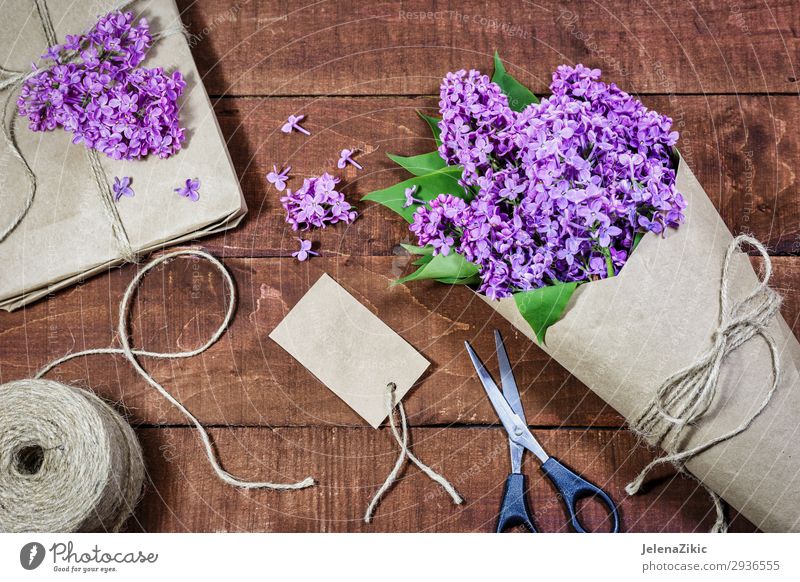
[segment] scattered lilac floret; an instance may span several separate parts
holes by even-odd
[[[292,256],[298,259],[298,261],[303,261],[307,260],[311,256],[319,256],[319,253],[311,250],[312,242],[308,240],[297,238],[300,243],[300,249],[292,253]]]
[[[321,176],[305,179],[301,188],[294,191],[287,189],[285,196],[281,197],[281,202],[286,212],[286,222],[290,224],[294,230],[307,230],[311,228],[324,228],[329,224],[334,224],[339,222],[352,223],[357,217],[357,213],[345,199],[344,194],[336,190],[336,185],[340,180],[324,172]]]
[[[114,11],[99,19],[92,29],[82,35],[68,35],[64,44],[51,47],[42,57],[42,66],[34,65],[35,74],[24,83],[17,100],[18,113],[29,119],[29,128],[34,131],[49,131],[60,127],[73,134],[73,142],[101,152],[114,159],[140,159],[152,154],[166,159],[180,150],[185,137],[184,130],[180,125],[178,100],[187,85],[179,71],[168,74],[161,68],[139,68],[152,43],[148,22],[143,17],[135,25],[133,13]]]
[[[405,201],[402,208],[407,208],[415,204],[422,204],[425,202],[423,200],[419,199],[414,196],[417,190],[417,185],[412,186],[404,189]]]
[[[299,116],[290,115],[288,118],[286,123],[282,126],[281,131],[288,134],[295,130],[300,132],[306,135],[311,135],[309,131],[298,124],[304,119],[305,115],[297,115]]]
[[[288,166],[279,172],[276,165],[273,165],[273,170],[266,175],[266,180],[275,187],[278,191],[282,191],[285,189],[288,178],[288,174],[291,170],[291,166]]]
[[[337,163],[337,167],[340,169],[344,169],[348,163],[360,170],[364,169],[360,164],[352,159],[353,150],[347,149],[343,149],[340,154],[340,157]]]
[[[115,177],[112,187],[114,194],[114,200],[118,202],[123,196],[128,197],[134,197],[134,191],[130,186],[132,181],[130,177]]]
[[[479,266],[480,290],[493,299],[559,282],[586,281],[617,274],[628,258],[637,232],[662,233],[683,223],[686,201],[676,189],[671,153],[679,135],[671,129],[672,119],[647,109],[642,103],[613,84],[601,83],[599,70],[581,66],[560,66],[553,76],[552,95],[518,113],[511,110],[499,86],[477,71],[448,73],[441,85],[441,144],[439,152],[449,165],[464,167],[460,183],[475,194],[469,201],[445,193],[416,210],[410,228],[421,246],[432,245],[435,254],[447,255],[453,249]]]
[[[180,196],[185,197],[192,201],[196,201],[199,200],[199,193],[200,183],[199,179],[187,179],[184,185],[180,187],[175,189],[175,190]]]

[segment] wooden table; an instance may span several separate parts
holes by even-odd
[[[379,206],[356,202],[367,192],[404,177],[386,158],[386,151],[407,155],[431,150],[432,142],[415,109],[435,113],[439,79],[449,70],[474,67],[490,73],[492,52],[497,48],[513,74],[539,94],[546,93],[550,76],[557,64],[581,62],[604,69],[604,76],[675,119],[682,151],[732,231],[749,231],[769,245],[776,269],[774,285],[786,295],[782,314],[796,330],[800,307],[795,291],[800,281],[798,167],[800,106],[796,73],[800,16],[795,0],[630,3],[491,2],[262,2],[242,0],[181,0],[182,16],[192,35],[191,47],[212,100],[251,212],[241,228],[197,243],[223,258],[239,284],[240,303],[232,329],[208,352],[189,361],[147,361],[148,368],[210,428],[224,466],[235,474],[262,480],[294,480],[313,475],[320,485],[300,492],[243,491],[224,485],[212,474],[194,430],[121,359],[97,356],[63,366],[52,377],[91,388],[126,408],[144,446],[151,481],[129,530],[160,531],[490,531],[509,464],[505,437],[462,348],[468,338],[481,353],[491,352],[493,327],[504,332],[532,429],[549,450],[606,488],[620,504],[625,531],[706,531],[712,520],[712,502],[693,480],[663,471],[644,495],[626,498],[624,486],[653,455],[623,425],[623,419],[466,289],[424,282],[390,288],[388,282],[408,269],[408,258],[397,245],[409,237],[404,223]],[[361,521],[367,503],[396,460],[397,449],[387,430],[373,430],[266,336],[323,272],[330,274],[434,363],[431,370],[405,400],[417,455],[451,479],[467,500],[460,508],[412,466],[380,506],[373,525]],[[0,314],[0,382],[28,376],[49,360],[68,351],[112,344],[118,302],[136,267],[127,265],[12,314]],[[221,321],[223,283],[205,264],[185,261],[155,271],[140,291],[132,323],[136,345],[165,351],[199,345]],[[345,170],[345,191],[362,215],[350,228],[330,228],[310,235],[320,243],[322,256],[301,264],[288,256],[297,246],[274,191],[263,178],[273,163],[292,165],[294,179],[334,170],[340,149],[358,147],[364,171]],[[529,458],[532,504],[542,530],[565,532],[564,513]],[[303,113],[312,136],[281,134],[278,128],[290,113]],[[752,531],[755,526],[733,515],[733,530]],[[598,524],[603,514],[590,503],[586,519]]]

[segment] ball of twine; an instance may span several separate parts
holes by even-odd
[[[26,379],[0,385],[0,520],[0,532],[63,532],[118,531],[134,509],[143,488],[145,470],[141,448],[134,432],[125,419],[108,404],[90,392],[45,379]]]

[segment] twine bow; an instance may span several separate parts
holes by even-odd
[[[721,277],[719,325],[713,336],[712,346],[692,364],[670,376],[658,389],[652,402],[632,425],[634,430],[670,453],[649,463],[625,489],[630,496],[636,494],[651,470],[662,464],[672,463],[683,473],[685,464],[694,457],[718,444],[728,440],[747,430],[770,402],[780,382],[780,363],[777,345],[766,329],[780,308],[782,298],[767,286],[772,273],[772,265],[766,248],[757,240],[746,235],[740,235],[733,240],[726,251]],[[690,449],[680,450],[680,443],[686,427],[694,424],[706,414],[717,393],[720,370],[727,356],[755,336],[760,336],[768,346],[771,356],[773,381],[770,388],[756,411],[734,429]],[[746,244],[756,249],[763,259],[763,274],[758,284],[748,296],[736,303],[730,297],[732,257]],[[712,532],[727,532],[722,503],[718,495],[700,483],[713,498],[717,517]]]

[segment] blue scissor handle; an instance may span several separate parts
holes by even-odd
[[[577,532],[587,533],[578,520],[576,505],[579,500],[588,497],[596,497],[607,506],[613,519],[612,533],[619,533],[619,516],[617,508],[612,499],[600,488],[581,477],[552,457],[550,457],[540,466],[542,470],[555,486],[563,499],[568,511],[572,525]]]
[[[518,473],[513,473],[508,476],[505,484],[500,512],[496,528],[496,533],[504,533],[509,529],[518,526],[523,526],[531,533],[535,533],[536,530],[532,521],[527,500],[527,488],[525,475]]]

